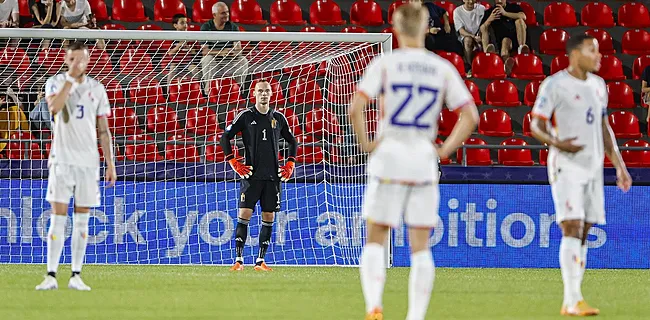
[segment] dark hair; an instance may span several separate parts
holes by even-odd
[[[74,41],[69,43],[66,49],[69,50],[75,51],[78,50],[87,50],[88,48],[86,44],[82,42],[78,41]]]
[[[570,54],[573,50],[577,50],[580,49],[583,44],[585,40],[592,40],[596,39],[592,36],[585,34],[580,34],[569,38],[569,39],[566,44],[566,50],[567,54]]]
[[[178,23],[180,19],[185,18],[187,18],[188,17],[184,14],[175,14],[172,19],[172,24],[174,24],[174,25]]]

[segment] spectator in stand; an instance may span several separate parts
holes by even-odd
[[[645,106],[650,107],[650,64],[643,69],[641,80],[641,90],[642,104],[645,104]],[[650,122],[650,110],[648,113],[647,120],[649,124]]]
[[[208,41],[202,46],[203,57],[201,61],[202,67],[202,80],[206,82],[212,79],[222,76],[237,76],[239,84],[243,86],[248,68],[248,62],[242,53],[241,41]],[[213,19],[208,21],[201,26],[201,31],[219,31],[238,32],[239,30],[237,26],[229,20],[229,7],[223,2],[218,2],[212,6]]]
[[[473,56],[473,52],[475,48],[480,47],[482,40],[481,36],[479,35],[481,23],[486,9],[481,3],[477,4],[475,0],[464,0],[464,5],[457,7],[454,11],[454,22],[456,31],[459,33],[459,39],[463,44],[466,63],[471,65]],[[468,72],[468,77],[471,77],[471,71]]]
[[[71,29],[88,28],[89,23],[91,19],[90,15],[92,14],[91,8],[87,0],[63,0],[62,7],[62,15],[61,24],[63,28],[67,29]]]
[[[18,1],[16,0],[0,0],[0,27],[3,28],[18,27],[19,19],[20,19]]]
[[[56,27],[59,23],[61,15],[61,10],[62,8],[60,3],[54,0],[30,0],[29,4],[32,11],[33,16],[38,23],[39,24],[34,26],[37,28],[52,28]]]
[[[173,78],[186,76],[195,77],[201,71],[198,67],[201,63],[201,59],[196,42],[178,41],[174,41],[171,46],[171,49],[165,54],[172,59],[169,66],[168,79],[168,84],[171,84]],[[173,27],[178,31],[188,31],[188,20],[185,14],[176,14],[172,20]]]
[[[480,31],[483,48],[487,52],[495,53],[499,51],[502,58],[505,62],[505,71],[508,75],[514,65],[514,61],[510,54],[513,48],[518,48],[518,53],[529,53],[530,49],[526,44],[526,36],[527,26],[525,21],[526,16],[522,9],[518,4],[512,3],[507,3],[506,0],[495,0],[495,5],[491,8],[486,10],[481,22]],[[495,41],[497,47],[490,42],[491,35]]]
[[[444,51],[453,52],[462,55],[462,47],[456,35],[456,32],[452,30],[449,20],[449,16],[445,9],[431,2],[425,2],[422,0],[410,0],[411,3],[421,4],[423,6],[429,11],[429,31],[425,39],[425,46],[427,50],[434,51],[440,50]]]

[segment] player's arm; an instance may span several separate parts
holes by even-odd
[[[446,105],[453,111],[458,112],[460,116],[458,121],[455,125],[450,135],[438,150],[438,154],[440,158],[445,159],[449,157],[458,147],[462,145],[475,129],[478,122],[478,112],[472,97],[460,76],[453,66],[449,65],[449,70],[447,73],[447,85],[444,93]]]
[[[235,119],[232,124],[227,127],[225,131],[220,140],[220,145],[225,155],[225,159],[239,176],[244,179],[249,178],[252,174],[253,166],[246,166],[237,160],[234,156],[232,148],[231,140],[239,133],[243,131],[245,126],[244,117],[242,111]]]
[[[295,166],[295,158],[297,151],[297,141],[295,137],[289,128],[288,120],[283,115],[281,118],[283,122],[281,130],[281,136],[289,145],[288,153],[288,157],[285,165],[278,169],[278,175],[281,179],[281,181],[287,181],[292,177]]]
[[[358,90],[352,99],[348,110],[352,126],[362,151],[369,153],[373,151],[377,145],[378,141],[370,141],[366,128],[365,109],[371,99],[379,94],[382,86],[382,81],[384,74],[380,56],[372,61],[366,70],[358,85]]]
[[[106,163],[105,180],[109,183],[108,185],[109,187],[114,185],[117,178],[113,151],[112,138],[108,123],[106,116],[98,116],[97,118],[98,136],[99,142],[102,149]]]
[[[609,123],[608,117],[606,112],[604,112],[602,122],[602,130],[604,147],[604,151],[606,155],[610,160],[616,169],[617,179],[617,186],[626,193],[631,188],[632,180],[630,175],[623,160],[617,145],[613,131]]]
[[[50,113],[54,115],[63,109],[67,100],[69,96],[76,88],[75,82],[73,78],[66,77],[66,80],[60,88],[55,84],[53,78],[49,79],[46,85],[46,99]]]

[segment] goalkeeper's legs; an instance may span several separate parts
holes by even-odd
[[[411,248],[411,266],[409,282],[409,300],[407,320],[425,320],[435,276],[435,269],[431,252],[428,243],[431,232],[431,228],[427,227],[411,227],[409,230],[409,240]]]
[[[377,224],[368,220],[367,229],[367,242],[363,249],[360,261],[360,274],[362,289],[366,304],[367,319],[383,319],[382,312],[382,301],[386,272],[384,243],[385,243],[390,227],[386,225]]]
[[[265,256],[271,241],[272,231],[274,219],[274,212],[262,212],[262,224],[260,233],[259,238],[259,244],[260,246],[258,256],[256,260],[256,264],[254,269],[257,271],[271,271],[272,269],[265,264]]]
[[[235,240],[236,260],[235,265],[230,269],[234,271],[239,271],[243,270],[243,253],[248,233],[248,226],[254,209],[244,208],[239,209],[238,221],[236,229]]]

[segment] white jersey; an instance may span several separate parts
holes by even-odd
[[[560,151],[553,147],[550,148],[549,157],[549,172],[553,172],[556,168],[569,167],[569,171],[587,179],[591,178],[603,172],[604,150],[602,125],[603,117],[607,115],[608,94],[605,82],[601,77],[593,74],[588,74],[587,79],[583,81],[570,75],[567,70],[563,70],[547,78],[542,83],[532,112],[534,116],[547,120],[553,117],[555,125],[551,133],[560,140],[576,137],[574,144],[585,146],[582,150],[574,154]]]
[[[469,103],[473,103],[473,99],[455,68],[446,60],[424,49],[406,48],[399,48],[372,61],[358,85],[359,92],[371,98],[382,95],[377,137],[381,141],[370,157],[368,163],[368,175],[379,178],[418,183],[436,180],[438,176],[437,165],[438,156],[433,146],[438,130],[437,124],[443,103],[451,110],[455,110]]]
[[[99,168],[99,157],[96,127],[96,118],[102,116],[110,116],[111,110],[107,94],[103,85],[89,76],[85,76],[84,80],[68,98],[65,107],[54,116],[53,137],[49,160],[49,165],[56,164],[66,164],[83,167]],[[48,97],[57,93],[63,88],[66,80],[65,74],[58,74],[48,79],[46,83],[46,96]],[[68,121],[64,121],[64,115],[67,111]]]

